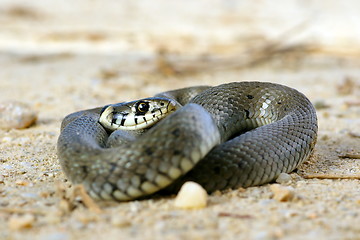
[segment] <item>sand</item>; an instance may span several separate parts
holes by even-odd
[[[48,61],[48,56],[34,61],[24,61],[24,56],[8,56],[1,57],[1,100],[18,100],[29,104],[39,115],[35,125],[25,129],[0,130],[1,163],[0,192],[1,239],[75,239],[81,237],[88,239],[104,238],[139,239],[334,239],[355,239],[360,236],[359,220],[360,216],[360,193],[359,188],[360,160],[352,158],[341,158],[346,154],[359,154],[360,133],[358,96],[359,84],[344,95],[339,94],[338,85],[349,79],[358,84],[360,73],[355,66],[344,64],[339,68],[334,64],[290,70],[273,69],[267,66],[238,71],[227,71],[208,74],[204,73],[180,77],[164,77],[155,73],[123,73],[116,68],[122,58],[90,55],[59,57]],[[174,197],[170,197],[111,204],[99,203],[103,213],[94,213],[82,205],[77,198],[67,205],[61,190],[70,186],[61,170],[56,153],[56,143],[62,118],[73,111],[152,95],[157,92],[174,88],[202,84],[217,84],[225,82],[238,81],[245,79],[259,79],[289,85],[302,91],[315,103],[321,103],[326,106],[318,110],[319,124],[319,136],[313,157],[304,163],[296,173],[291,174],[292,180],[282,185],[294,188],[295,199],[283,202],[275,200],[269,184],[210,195],[208,207],[200,210],[179,210],[174,207]],[[103,66],[118,73],[110,79],[102,77]],[[24,214],[29,216],[30,226],[24,227],[18,225]],[[342,177],[346,179],[317,179],[310,176],[331,177]]]

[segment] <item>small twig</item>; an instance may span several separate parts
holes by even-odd
[[[351,137],[356,138],[360,138],[360,133],[354,132],[350,132],[347,134]],[[360,102],[359,105],[360,107]]]
[[[219,212],[218,215],[220,217],[229,217],[234,218],[247,219],[251,219],[254,217],[250,215],[245,215],[233,213],[225,212]]]
[[[360,154],[356,154],[346,153],[342,155],[337,156],[340,158],[347,158],[356,159],[360,159]]]
[[[101,209],[95,202],[87,193],[84,186],[81,184],[79,185],[75,185],[74,188],[73,192],[74,196],[79,196],[82,200],[84,204],[89,210],[94,212],[95,213],[99,214],[103,212]]]
[[[360,175],[340,175],[322,174],[309,174],[305,175],[301,175],[303,178],[308,179],[318,178],[319,179],[360,179]]]
[[[160,49],[156,61],[157,70],[165,75],[171,75],[189,73],[194,73],[202,71],[215,71],[231,69],[241,69],[247,67],[256,65],[278,56],[293,53],[302,53],[302,54],[313,51],[314,46],[307,44],[291,44],[285,41],[297,35],[309,26],[309,21],[304,21],[278,35],[276,38],[269,40],[265,40],[259,45],[251,47],[247,47],[245,51],[230,57],[218,57],[205,59],[202,57],[191,60],[181,64],[181,61],[170,60],[169,55],[164,49]]]

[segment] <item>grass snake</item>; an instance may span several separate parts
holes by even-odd
[[[83,184],[91,196],[96,199],[124,201],[146,197],[161,190],[175,191],[186,181],[191,180],[199,183],[209,192],[231,188],[246,187],[272,182],[280,173],[292,171],[312,153],[317,137],[317,119],[315,110],[310,101],[301,93],[294,89],[278,84],[262,82],[234,82],[212,87],[205,86],[185,88],[161,93],[152,98],[126,103],[115,104],[101,108],[90,109],[70,114],[63,121],[57,147],[61,166],[67,177],[75,184]],[[132,130],[115,130],[128,122],[135,129],[138,121],[149,122],[154,125],[146,129]],[[113,110],[119,108],[127,108],[126,117]],[[154,106],[140,104],[150,102],[154,99]],[[134,121],[135,116],[141,117]]]

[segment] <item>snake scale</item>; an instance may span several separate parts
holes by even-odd
[[[162,119],[155,116],[155,109],[151,113],[159,122],[145,130],[128,131],[124,130],[111,131],[99,123],[100,115],[104,112],[104,108],[91,109],[69,114],[63,121],[57,147],[61,166],[67,177],[75,184],[83,184],[90,195],[96,199],[126,201],[145,197],[164,189],[175,191],[186,181],[192,180],[199,183],[209,192],[226,189],[259,185],[273,181],[283,172],[287,173],[292,171],[310,155],[316,142],[318,126],[315,109],[309,100],[301,93],[294,89],[278,84],[262,82],[234,82],[212,87],[192,87],[175,90],[158,94],[154,97],[168,101],[166,108],[177,106],[177,110]],[[111,125],[126,125],[123,123],[130,120],[123,117],[116,119],[108,119]],[[149,114],[140,116],[145,122],[150,121]],[[127,104],[131,106],[140,106],[140,101]],[[124,103],[113,106],[121,107]],[[161,114],[165,110],[158,110]],[[145,101],[151,101],[151,97]]]

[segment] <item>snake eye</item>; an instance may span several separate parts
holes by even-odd
[[[150,106],[149,105],[149,104],[150,103],[141,101],[137,103],[136,106],[136,111],[141,112],[139,113],[144,113],[148,111]]]

